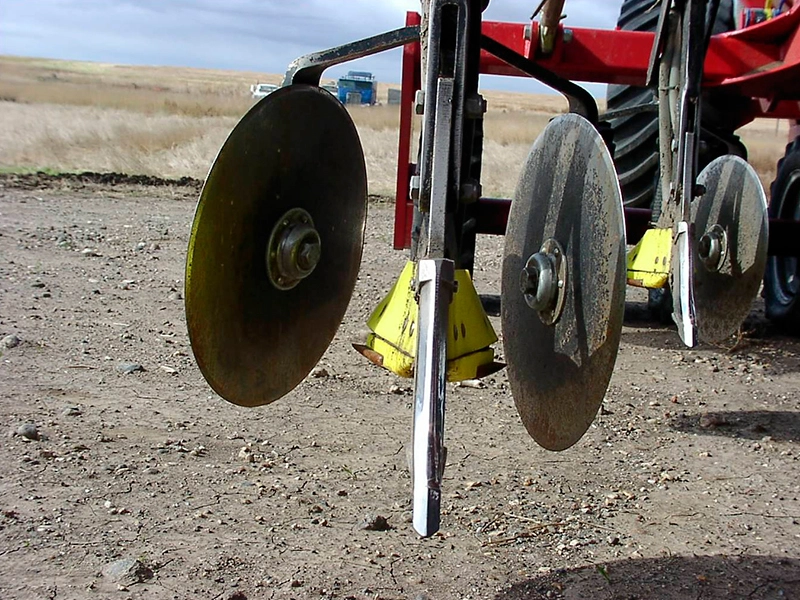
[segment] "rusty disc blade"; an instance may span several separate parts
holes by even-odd
[[[223,146],[205,182],[194,217],[186,265],[185,303],[187,323],[193,352],[205,379],[221,397],[240,406],[266,405],[288,393],[304,379],[328,347],[344,315],[357,278],[363,247],[367,195],[364,157],[357,132],[345,108],[328,93],[312,86],[296,85],[278,90],[258,102],[238,123]],[[314,270],[291,289],[279,289],[271,281],[265,254],[274,228],[291,209],[301,209],[309,215],[319,235],[321,254]]]
[[[537,443],[550,450],[563,450],[576,443],[589,427],[605,395],[617,355],[623,320],[625,288],[625,236],[622,197],[610,154],[598,132],[582,117],[571,114],[555,118],[536,141],[522,170],[509,217],[504,250],[501,310],[505,355],[512,394],[524,426]],[[520,274],[530,256],[551,244],[554,239],[563,250],[566,271],[559,293],[563,295],[560,315],[552,326],[552,313],[543,316],[529,306],[520,290]]]
[[[704,341],[713,343],[721,341],[735,333],[749,313],[760,288],[766,266],[768,239],[768,217],[766,195],[755,170],[744,160],[737,156],[727,155],[714,160],[699,174],[698,183],[706,189],[703,196],[693,203],[694,242],[695,254],[699,251],[701,238],[708,232],[724,232],[720,262],[711,268],[697,255],[694,262],[694,295],[699,337]]]

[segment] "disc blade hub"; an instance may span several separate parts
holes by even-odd
[[[704,267],[709,271],[718,271],[725,257],[727,249],[727,237],[724,229],[720,225],[716,224],[698,240],[698,255]]]
[[[564,285],[566,278],[566,263],[563,259],[564,253],[560,244],[555,239],[547,239],[539,251],[529,257],[520,275],[520,288],[527,305],[538,312],[540,318],[545,325],[552,325],[557,322],[562,312],[565,298]]]
[[[267,269],[270,280],[275,287],[281,290],[288,290],[293,288],[303,279],[313,272],[321,257],[321,240],[310,215],[304,210],[300,208],[294,208],[287,212],[276,224],[271,233],[267,248]]]

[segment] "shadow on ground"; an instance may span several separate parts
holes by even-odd
[[[800,442],[800,413],[785,411],[724,411],[707,413],[702,415],[680,415],[671,420],[670,427],[682,432],[758,440],[768,437],[775,441],[781,441]]]
[[[646,302],[642,302],[630,300],[626,300],[625,304],[624,319],[624,324],[630,326],[658,329],[671,329],[672,325],[670,321],[661,320],[648,306]]]
[[[479,295],[482,306],[488,316],[501,316],[501,296],[498,294],[481,294]]]
[[[759,313],[754,311],[745,321],[737,333],[715,344],[710,344],[701,340],[697,350],[713,350],[734,355],[747,354],[767,359],[771,358],[778,349],[789,354],[789,359],[798,357],[791,347],[797,343],[798,336],[792,336],[783,328],[768,321]],[[624,331],[624,341],[637,346],[659,349],[668,349],[687,350],[680,339],[675,325],[670,322],[664,322],[654,319],[645,304],[626,302],[624,324],[628,329]]]
[[[557,571],[518,583],[496,596],[496,600],[578,599],[605,600],[705,600],[740,599],[763,600],[800,598],[800,559],[768,556],[718,556],[678,556],[650,559],[630,559]]]

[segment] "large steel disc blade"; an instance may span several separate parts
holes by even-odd
[[[311,86],[297,85],[275,91],[255,105],[235,127],[219,153],[201,193],[192,228],[186,267],[186,318],[192,346],[199,367],[212,388],[226,400],[247,407],[268,404],[291,391],[308,374],[328,347],[345,313],[357,277],[362,251],[366,213],[366,177],[363,153],[355,127],[343,106],[326,92]],[[268,270],[267,254],[278,248],[288,263],[297,259],[290,231],[299,231],[316,243],[317,264],[305,278],[288,283]],[[312,221],[319,238],[308,231]],[[295,221],[305,229],[291,229]]]
[[[624,309],[625,277],[625,236],[622,197],[611,157],[599,134],[586,119],[570,113],[553,120],[534,144],[521,175],[512,205],[506,235],[503,267],[501,312],[505,354],[512,393],[521,419],[532,438],[549,450],[563,450],[576,443],[590,426],[606,392],[613,369],[620,340]],[[532,255],[556,246],[563,260],[563,272],[558,275],[559,314],[532,309],[521,291],[521,273]]]
[[[763,279],[767,257],[768,235],[768,216],[765,192],[755,171],[747,162],[737,156],[727,155],[714,160],[699,174],[698,183],[705,188],[704,195],[693,204],[693,217],[696,249],[694,294],[699,336],[706,342],[718,342],[735,333],[750,311]]]

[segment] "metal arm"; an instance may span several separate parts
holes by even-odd
[[[668,12],[663,13],[664,23],[660,24],[660,35],[666,36],[663,53],[658,57],[654,48],[654,64],[658,62],[659,82],[661,174],[663,190],[667,199],[662,217],[659,222],[663,226],[674,225],[672,269],[672,283],[674,302],[674,317],[680,336],[686,346],[693,347],[697,344],[697,323],[694,293],[694,236],[690,205],[696,193],[696,186],[700,124],[700,94],[705,53],[705,26],[706,0],[676,0]]]
[[[340,46],[302,56],[290,63],[283,81],[283,86],[299,83],[318,85],[323,72],[328,68],[332,66],[395,48],[419,40],[419,26],[407,26]]]
[[[531,60],[489,37],[482,34],[481,39],[482,48],[506,63],[527,74],[564,95],[568,102],[570,111],[580,115],[596,125],[598,121],[598,110],[596,102],[589,92],[580,86],[559,76]]]
[[[547,0],[544,4],[539,32],[540,32],[539,46],[542,53],[549,54],[553,51],[558,30],[559,21],[560,22],[565,1],[563,0]]]
[[[438,531],[440,523],[441,485],[446,457],[444,442],[444,417],[446,388],[448,311],[455,284],[455,263],[446,257],[446,224],[448,208],[457,199],[460,183],[469,10],[468,0],[432,0],[430,7],[427,55],[427,77],[425,90],[420,175],[421,182],[419,208],[428,217],[427,238],[422,255],[417,264],[419,316],[415,376],[412,473],[413,479],[413,525],[420,535],[429,536]],[[444,20],[455,11],[455,32],[443,30],[453,22]],[[447,46],[447,40],[454,41],[454,47]]]

